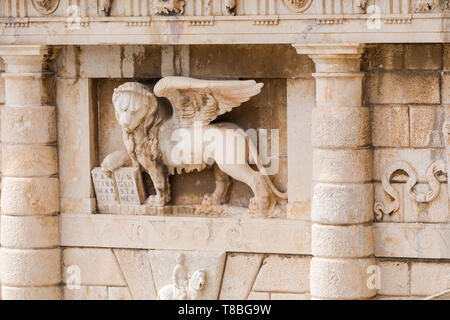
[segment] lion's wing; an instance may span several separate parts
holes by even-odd
[[[170,101],[174,110],[174,116],[178,127],[191,127],[197,121],[201,121],[202,125],[206,125],[217,118],[218,116],[230,111],[234,108],[249,100],[252,97],[260,93],[264,84],[251,80],[246,81],[232,80],[226,80],[222,81],[212,80],[202,80],[185,77],[176,77],[170,76],[162,79],[157,83],[154,89],[155,96],[164,97]]]

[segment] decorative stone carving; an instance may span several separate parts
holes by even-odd
[[[58,0],[32,0],[32,3],[36,10],[43,14],[47,15],[52,13],[58,8],[60,1]]]
[[[249,211],[253,216],[270,216],[278,214],[277,199],[287,199],[287,194],[279,192],[266,174],[255,146],[242,130],[230,123],[209,124],[220,115],[230,111],[260,92],[263,85],[254,81],[219,81],[201,80],[183,77],[166,77],[159,81],[152,92],[144,85],[137,83],[126,83],[114,90],[113,101],[117,120],[122,127],[124,141],[127,151],[118,151],[107,156],[102,163],[103,171],[111,173],[131,159],[134,167],[141,166],[150,176],[156,190],[156,195],[152,195],[145,201],[153,207],[163,207],[171,200],[169,180],[169,175],[185,172],[198,171],[213,166],[216,185],[214,192],[204,197],[203,204],[209,211],[212,206],[219,206],[227,202],[227,197],[231,182],[229,175],[249,185],[255,196],[250,200]],[[259,170],[253,170],[245,159],[228,158],[230,154],[245,154],[247,147]],[[164,97],[170,101],[173,109],[173,117],[169,119],[163,103],[155,97]]]
[[[159,290],[158,295],[158,300],[198,300],[200,294],[206,284],[206,271],[202,269],[195,271],[191,277],[188,277],[187,273],[184,266],[184,258],[183,254],[179,254],[176,259],[177,263],[173,271],[172,277],[173,283],[170,285],[165,286]]]
[[[169,15],[182,15],[184,14],[185,6],[185,1],[183,0],[155,0],[153,3],[152,10],[153,14],[160,15],[168,16]]]
[[[100,16],[104,16],[109,17],[110,15],[112,4],[113,0],[99,0],[98,12]]]
[[[382,179],[382,185],[385,192],[389,195],[393,202],[386,204],[382,202],[376,202],[374,207],[375,215],[377,220],[382,220],[384,215],[391,215],[398,211],[400,206],[399,200],[400,196],[397,190],[392,187],[391,182],[395,175],[401,172],[405,173],[408,177],[406,184],[407,189],[409,194],[413,200],[420,204],[428,203],[436,199],[440,192],[440,182],[438,178],[439,175],[446,175],[445,163],[442,161],[433,162],[429,167],[427,171],[427,178],[429,186],[429,191],[426,193],[418,193],[414,188],[418,182],[417,174],[414,168],[407,161],[399,161],[393,163],[386,169]]]
[[[91,173],[97,200],[97,204],[99,208],[101,208],[108,205],[117,204],[117,199],[118,201],[117,195],[116,184],[113,178],[115,177],[110,177],[104,173],[101,168],[94,168]]]
[[[284,3],[287,7],[296,12],[299,13],[306,11],[310,6],[312,2],[312,0],[283,0]]]
[[[224,5],[225,3],[225,8],[228,14],[233,16],[236,15],[236,1],[238,0],[225,0]]]
[[[430,12],[439,9],[439,4],[437,0],[416,0],[415,5],[415,12]]]
[[[363,13],[366,13],[367,6],[368,4],[368,0],[356,0],[356,7],[360,9],[359,10]]]
[[[139,168],[120,168],[114,172],[115,181],[117,185],[116,189],[118,192],[119,200],[121,204],[126,204],[137,205],[142,204],[145,199],[145,195],[143,183],[141,173]]]

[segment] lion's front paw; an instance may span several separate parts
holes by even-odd
[[[259,198],[255,197],[250,199],[249,206],[249,214],[254,217],[266,217],[271,215],[272,214],[275,207],[276,201],[270,197],[263,197]]]
[[[164,207],[166,203],[166,199],[157,195],[151,195],[147,198],[146,203],[152,206],[153,207]]]
[[[101,165],[101,166],[104,172],[111,173],[113,172],[124,164],[128,159],[128,155],[126,152],[122,151],[116,151],[106,156]]]

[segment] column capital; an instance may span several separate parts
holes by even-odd
[[[332,43],[328,44],[321,43],[317,44],[293,44],[294,48],[296,48],[298,54],[317,55],[362,55],[364,48],[364,44],[360,43]]]
[[[38,73],[42,71],[43,62],[45,58],[49,52],[47,46],[41,45],[7,45],[3,46],[0,46],[0,57],[4,60],[5,66],[5,71],[8,73]]]
[[[298,54],[307,54],[315,63],[317,73],[331,73],[354,72],[360,72],[360,58],[364,50],[364,44],[358,43],[342,43],[324,44],[320,44],[292,44],[296,49]]]
[[[1,45],[0,48],[0,55],[1,57],[8,56],[41,56],[46,55],[48,51],[47,46],[43,45]]]

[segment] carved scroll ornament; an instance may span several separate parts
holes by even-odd
[[[376,220],[382,220],[384,215],[391,215],[398,211],[400,207],[400,196],[397,190],[391,185],[391,181],[395,175],[401,172],[405,173],[408,177],[406,184],[407,191],[411,198],[418,203],[428,203],[437,198],[440,192],[440,183],[438,176],[447,174],[444,161],[437,161],[432,163],[427,170],[427,179],[429,187],[429,191],[425,193],[418,193],[414,188],[418,182],[417,174],[414,168],[407,161],[398,161],[393,163],[386,169],[382,179],[382,186],[385,192],[393,201],[389,203],[380,202],[376,202],[374,208]]]

